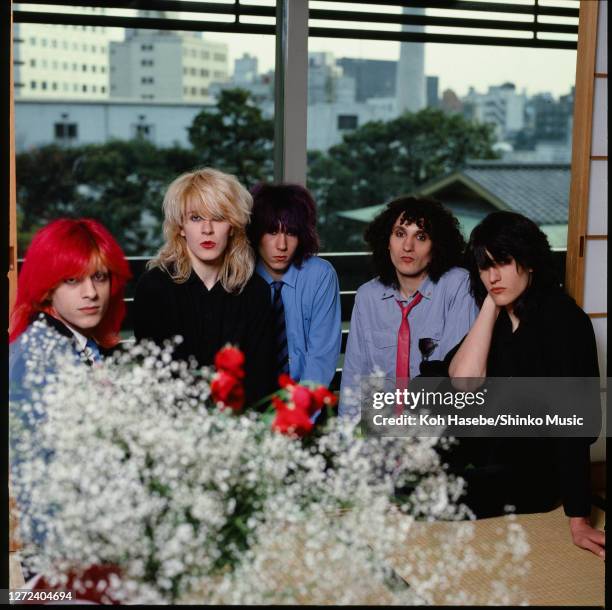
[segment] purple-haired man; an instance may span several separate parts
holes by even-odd
[[[248,230],[250,240],[258,255],[257,272],[270,286],[275,319],[275,332],[277,347],[277,371],[289,373],[294,380],[314,382],[329,386],[335,373],[341,342],[341,318],[338,276],[330,263],[318,257],[319,239],[316,230],[316,206],[308,190],[299,185],[285,184],[276,185],[260,184],[252,190],[254,202],[252,217]]]

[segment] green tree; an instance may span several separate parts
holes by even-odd
[[[240,89],[222,90],[216,106],[212,108],[204,108],[194,119],[192,124],[188,129],[189,138],[200,164],[216,168],[235,175],[245,186],[250,187],[258,181],[271,180],[273,175],[273,120],[263,118],[261,110],[254,104],[248,91]]]
[[[17,158],[18,209],[20,225],[19,252],[23,253],[35,231],[48,222],[59,217],[89,217],[101,221],[117,239],[128,255],[151,255],[161,243],[162,199],[168,183],[178,174],[191,169],[198,165],[194,152],[176,147],[160,149],[145,140],[137,139],[128,141],[114,140],[104,144],[67,148],[50,145],[20,154]]]
[[[363,247],[361,232],[364,228],[337,216],[336,212],[384,203],[399,195],[417,192],[420,186],[459,168],[469,159],[490,159],[496,156],[492,147],[495,141],[492,126],[471,121],[458,114],[449,115],[437,109],[427,108],[416,113],[406,113],[388,122],[370,122],[344,136],[342,143],[332,147],[325,153],[309,153],[309,187],[316,196],[319,208],[319,229],[326,250],[359,249]]]

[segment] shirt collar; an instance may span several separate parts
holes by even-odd
[[[418,291],[422,294],[423,298],[430,300],[433,296],[435,285],[429,276],[426,276],[419,288]],[[393,297],[397,300],[403,301],[407,300],[395,286],[383,286],[383,291],[381,295],[381,299],[385,299]]]
[[[58,331],[61,334],[69,338],[74,338],[78,352],[85,349],[87,342],[87,337],[77,331],[65,322],[61,321],[54,317],[48,314],[44,314],[44,318],[48,324]]]
[[[281,280],[283,283],[294,288],[295,288],[297,281],[298,274],[298,270],[296,266],[292,263],[282,277]],[[269,284],[275,281],[271,276],[267,270],[261,259],[260,259],[257,264],[256,268],[259,275]]]

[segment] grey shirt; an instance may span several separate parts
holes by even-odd
[[[361,377],[380,375],[389,378],[395,378],[398,335],[401,322],[401,311],[398,301],[404,305],[410,302],[397,289],[384,285],[376,278],[360,286],[357,292],[353,309],[343,368],[339,410],[340,415],[358,416],[358,407],[349,397],[359,393]],[[435,283],[427,276],[417,291],[423,295],[422,300],[407,314],[410,325],[410,378],[420,375],[420,365],[423,358],[418,346],[420,338],[430,338],[436,343],[435,348],[429,356],[429,360],[442,360],[451,349],[456,346],[468,332],[478,313],[478,308],[469,290],[469,273],[464,269],[455,266],[447,272]]]

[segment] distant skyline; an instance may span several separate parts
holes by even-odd
[[[575,82],[576,50],[570,50],[440,44],[428,43],[425,50],[425,73],[429,76],[439,76],[439,92],[452,88],[459,97],[466,95],[470,86],[483,93],[491,86],[509,81],[515,83],[518,93],[525,89],[529,96],[543,92],[550,92],[556,97],[567,94]],[[395,60],[399,59],[399,42],[359,40],[337,40],[312,37],[309,41],[309,51],[331,51],[337,58],[344,57]],[[233,72],[233,61],[246,53],[259,57],[259,72],[265,72],[274,67],[274,40],[272,36],[206,33],[206,39],[222,41],[228,44],[230,71]]]

